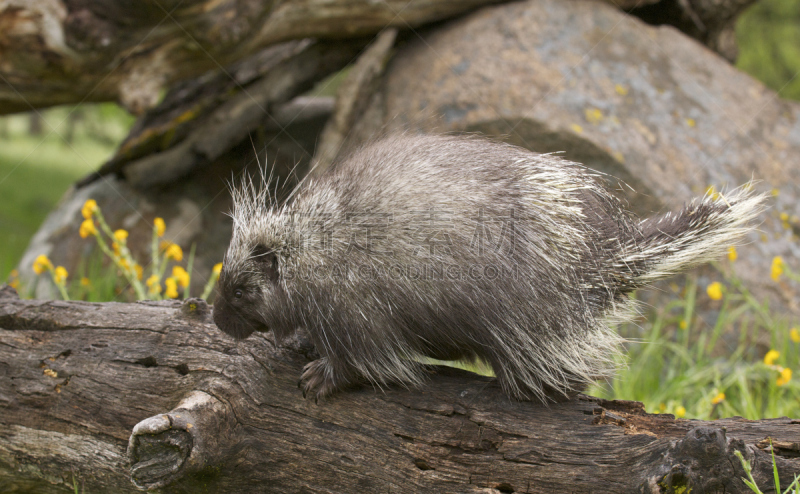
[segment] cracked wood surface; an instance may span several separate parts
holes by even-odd
[[[421,389],[390,388],[380,392],[366,386],[316,404],[302,398],[297,382],[300,370],[314,353],[300,334],[276,350],[268,333],[235,343],[211,324],[210,309],[201,301],[126,304],[20,300],[6,286],[0,295],[0,492],[72,492],[73,480],[87,492],[127,492],[163,486],[165,492],[251,492],[255,487],[268,492],[437,492],[532,492],[677,492],[690,486],[693,492],[747,492],[733,449],[741,450],[754,464],[758,480],[771,486],[771,462],[764,438],[777,440],[778,467],[784,481],[800,471],[800,421],[786,418],[756,421],[735,418],[706,422],[647,414],[639,403],[603,400],[581,395],[568,402],[546,406],[508,401],[493,380],[453,369],[431,368],[430,382]]]

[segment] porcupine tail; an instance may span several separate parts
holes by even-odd
[[[626,245],[617,267],[625,279],[620,281],[628,291],[717,259],[724,255],[729,248],[737,244],[753,226],[754,219],[764,210],[766,195],[755,193],[751,182],[728,193],[708,194],[693,201],[680,210],[642,220],[639,225],[641,234]]]

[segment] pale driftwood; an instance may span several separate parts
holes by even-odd
[[[86,492],[135,492],[135,485],[146,488],[164,487],[166,492],[412,492],[647,493],[680,491],[682,485],[694,492],[747,493],[740,478],[745,473],[732,453],[736,448],[754,463],[756,477],[762,486],[771,486],[771,458],[763,449],[767,437],[775,438],[779,472],[784,481],[800,471],[800,421],[787,418],[757,421],[734,418],[707,422],[647,414],[638,402],[609,402],[586,396],[549,406],[509,401],[491,379],[447,368],[432,368],[429,385],[419,390],[361,388],[318,403],[303,399],[297,387],[298,373],[314,352],[300,336],[276,350],[268,336],[258,335],[237,343],[220,333],[210,321],[210,308],[202,301],[126,304],[19,300],[8,286],[0,294],[0,492],[72,492],[73,482]]]

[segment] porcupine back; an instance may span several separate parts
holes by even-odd
[[[464,137],[402,135],[386,138],[359,150],[336,165],[332,172],[304,183],[290,203],[269,216],[261,241],[280,254],[282,284],[290,305],[286,330],[295,325],[305,327],[320,353],[334,361],[334,366],[349,366],[378,386],[396,382],[418,385],[422,380],[420,357],[454,360],[482,359],[490,363],[506,393],[519,399],[544,398],[551,391],[566,394],[598,379],[611,376],[620,339],[612,326],[625,319],[631,306],[625,295],[633,289],[718,256],[746,231],[745,226],[758,212],[761,198],[740,190],[723,201],[698,200],[677,213],[636,222],[606,190],[597,176],[581,166],[552,155],[539,155],[513,146]]]

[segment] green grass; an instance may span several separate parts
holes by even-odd
[[[726,287],[717,318],[709,322],[696,315],[697,300],[709,301],[704,287],[698,287],[696,280],[689,280],[679,296],[662,307],[650,312],[640,326],[630,325],[620,328],[620,333],[630,338],[641,340],[627,344],[622,370],[613,382],[593,387],[587,393],[603,398],[643,401],[648,411],[679,414],[681,406],[687,418],[712,419],[737,415],[752,419],[786,416],[800,417],[800,375],[796,375],[785,384],[777,385],[780,367],[797,370],[800,354],[800,344],[791,339],[789,321],[774,316],[767,304],[757,302],[735,277],[728,276],[723,283]],[[767,349],[777,350],[781,354],[771,366],[762,361]],[[724,399],[714,402],[723,393]]]
[[[72,142],[68,144],[62,137],[68,133],[64,120],[71,108],[57,108],[44,112],[43,132],[41,136],[31,136],[27,131],[28,115],[16,115],[0,119],[0,227],[0,236],[4,241],[0,243],[0,280],[5,280],[12,269],[16,266],[30,239],[50,212],[72,183],[81,177],[98,168],[114,151],[117,142],[124,137],[131,120],[112,105],[99,105],[81,109],[82,120],[74,123],[74,134]]]
[[[736,66],[760,80],[785,98],[800,100],[800,42],[800,0],[763,0],[750,7],[739,19],[736,26],[737,40],[740,50]]]

